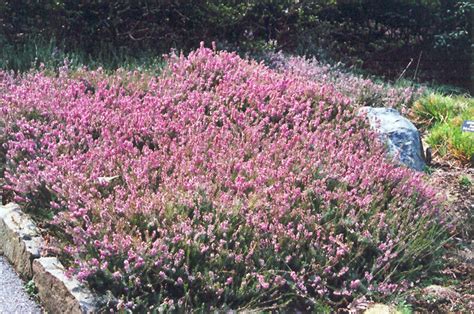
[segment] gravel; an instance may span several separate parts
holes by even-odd
[[[19,313],[23,314],[32,313],[42,313],[41,309],[38,304],[31,299],[24,289],[24,283],[18,276],[5,258],[6,257],[0,255],[0,313]]]

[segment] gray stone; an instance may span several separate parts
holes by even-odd
[[[387,143],[388,151],[389,155],[408,167],[422,172],[426,167],[420,135],[415,126],[407,119],[400,115],[397,110],[390,108],[383,108],[361,107],[359,112],[367,115],[371,128],[378,132],[383,140]]]
[[[452,301],[461,298],[460,294],[449,287],[445,287],[437,285],[431,285],[423,289],[424,294],[435,296],[438,301]]]
[[[39,296],[45,309],[50,313],[93,313],[97,312],[96,299],[94,295],[77,280],[66,276],[64,267],[56,257],[42,257],[33,261],[33,269],[34,275],[33,279],[37,287]]]
[[[372,304],[362,313],[367,314],[400,314],[401,312],[397,310],[394,306],[379,303],[375,303],[373,304]]]
[[[20,209],[18,205],[11,203],[0,207],[0,244],[1,250],[6,258],[11,262],[16,270],[23,278],[28,279],[33,276],[32,263],[34,259],[40,257],[42,239],[36,226]]]
[[[48,313],[93,313],[98,311],[98,307],[96,302],[97,298],[85,287],[79,283],[76,279],[67,277],[63,266],[56,257],[40,257],[41,247],[44,242],[34,222],[25,214],[20,209],[18,205],[11,203],[0,207],[0,250],[24,279],[30,279],[32,278],[38,290],[38,295],[42,304]]]

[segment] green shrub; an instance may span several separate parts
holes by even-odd
[[[314,56],[321,60],[332,59],[393,79],[402,78],[422,78],[469,88],[471,59],[470,50],[473,5],[468,1],[451,0],[437,1],[392,0],[378,1],[371,0],[349,1],[322,0],[318,1],[268,0],[228,1],[218,0],[196,1],[113,1],[91,0],[87,1],[55,0],[34,1],[28,0],[0,1],[0,36],[8,46],[0,42],[1,46],[23,47],[31,37],[56,38],[58,42],[64,44],[64,51],[68,53],[76,51],[88,59],[108,58],[119,61],[124,54],[139,57],[148,50],[151,55],[166,53],[173,47],[187,51],[194,49],[200,41],[216,41],[221,48],[254,54],[266,49],[273,49]],[[31,62],[19,62],[22,67]],[[14,61],[10,67],[17,69]]]

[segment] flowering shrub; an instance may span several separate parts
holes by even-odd
[[[290,307],[306,310],[345,306],[359,295],[378,297],[404,289],[432,267],[449,226],[436,193],[425,184],[422,175],[384,160],[383,146],[377,144],[362,118],[357,118],[350,100],[329,84],[322,84],[291,72],[278,73],[260,64],[240,59],[236,54],[201,48],[187,56],[172,56],[160,77],[143,80],[140,73],[118,73],[108,77],[99,71],[89,72],[86,79],[76,78],[63,67],[56,78],[35,72],[18,78],[2,72],[0,82],[0,121],[5,135],[1,137],[7,160],[3,189],[13,192],[15,200],[31,211],[56,214],[51,222],[64,260],[69,264],[70,272],[102,292],[109,291],[115,298],[114,309],[146,310],[157,309],[265,308]]]
[[[281,53],[268,54],[268,60],[271,66],[282,72],[290,72],[297,75],[302,76],[322,84],[331,84],[336,90],[352,100],[355,105],[363,106],[382,107],[389,107],[403,110],[410,106],[417,99],[425,93],[425,88],[404,87],[386,83],[378,83],[370,79],[345,71],[339,67],[326,64],[319,62],[316,58],[308,59],[296,56],[286,56]]]

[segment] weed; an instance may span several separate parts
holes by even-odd
[[[463,187],[468,188],[470,188],[473,184],[471,180],[468,176],[464,175],[462,175],[459,180],[459,184]]]
[[[413,313],[413,309],[412,305],[408,303],[404,300],[402,300],[398,302],[396,306],[397,311],[401,314],[411,314]]]
[[[32,279],[25,284],[25,290],[29,296],[30,295],[33,298],[37,298],[38,296],[38,290],[36,286],[34,281]]]
[[[433,174],[435,169],[434,168],[427,165],[425,165],[425,167],[423,169],[424,172],[429,175]]]

